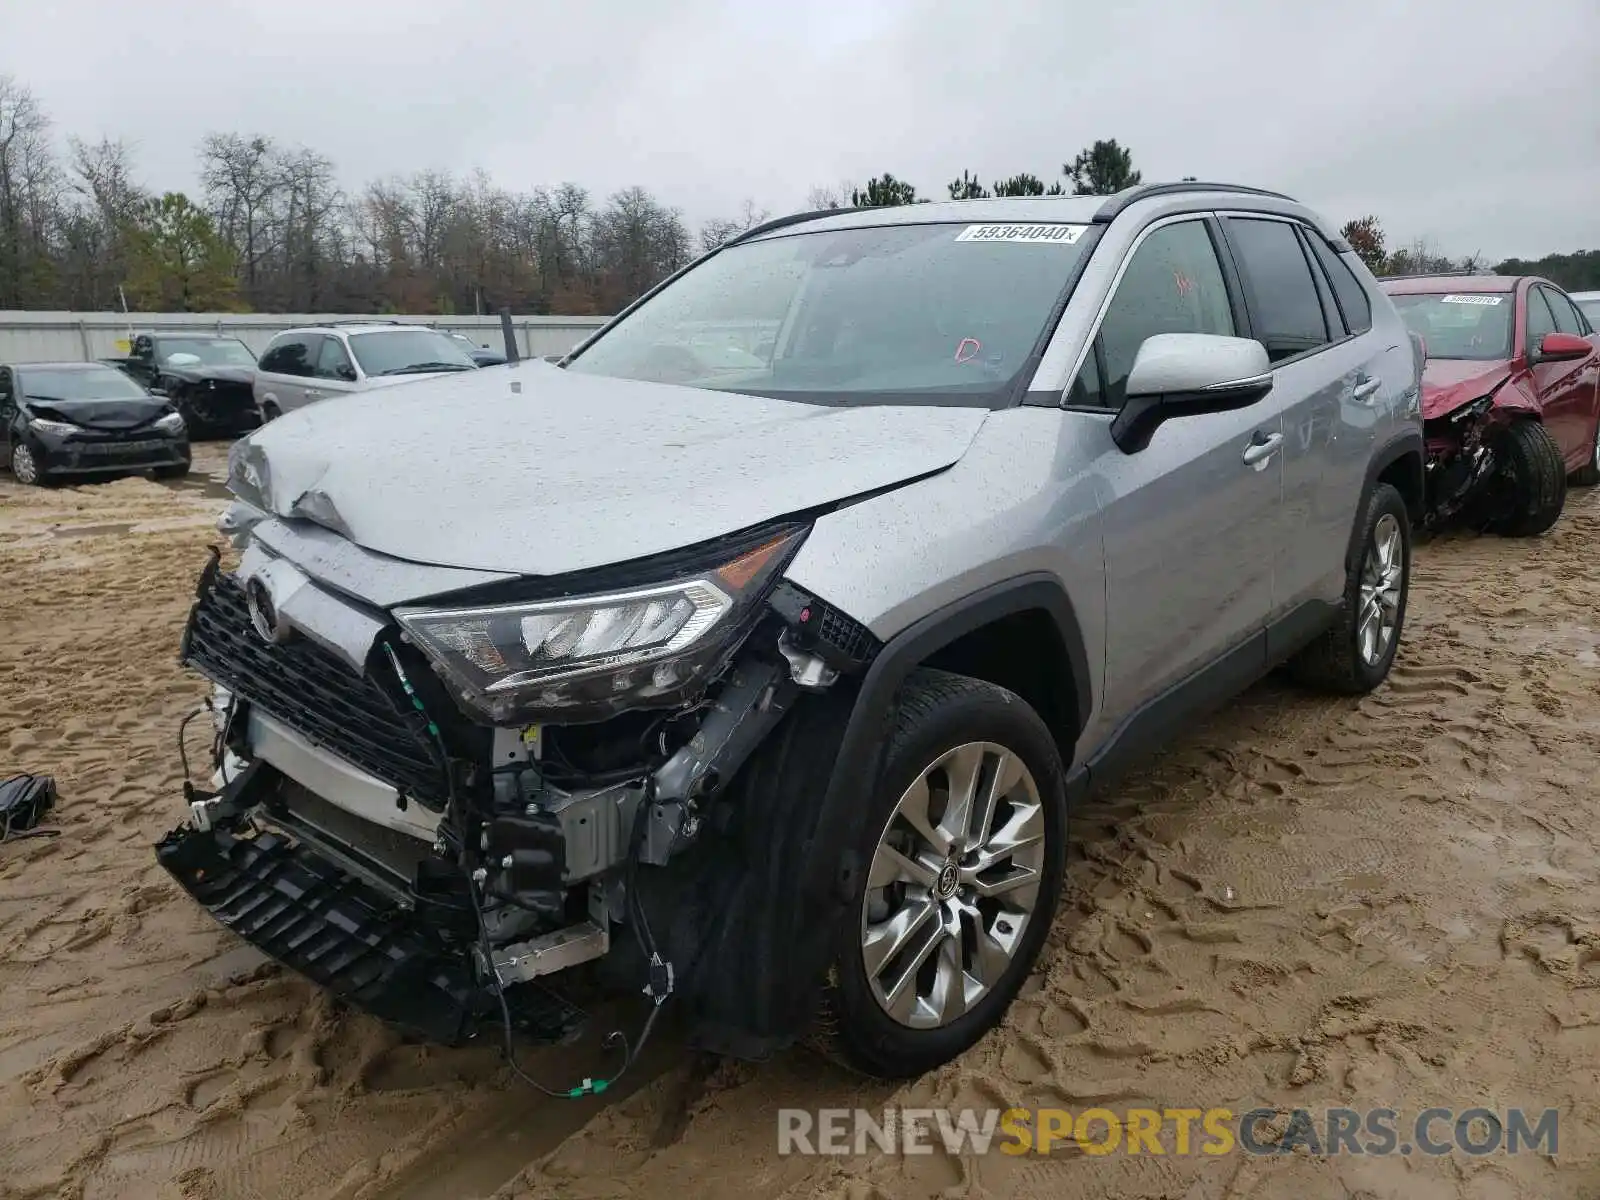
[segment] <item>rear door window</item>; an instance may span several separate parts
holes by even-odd
[[[320,335],[302,334],[281,335],[271,343],[260,361],[259,368],[262,372],[298,377],[308,377],[313,374]]]
[[[1244,281],[1256,337],[1265,345],[1270,361],[1274,363],[1316,350],[1330,341],[1319,292],[1293,224],[1277,220],[1231,217],[1225,220],[1228,239],[1236,254]]]
[[[1540,288],[1552,311],[1557,330],[1563,333],[1580,335],[1585,332],[1582,319],[1565,295],[1553,289]]]

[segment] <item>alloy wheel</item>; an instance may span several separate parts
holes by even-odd
[[[1362,568],[1359,595],[1358,637],[1361,655],[1367,665],[1372,666],[1380,662],[1388,651],[1395,635],[1404,580],[1404,545],[1398,519],[1390,513],[1384,513],[1375,524]]]
[[[36,460],[30,447],[25,444],[19,444],[13,448],[11,463],[13,474],[17,481],[24,484],[34,484],[38,482],[38,469]]]
[[[1000,983],[1016,956],[1030,921],[1045,918],[1035,912],[1046,858],[1045,816],[1036,780],[1018,755],[994,742],[973,742],[954,747],[926,767],[900,797],[879,839],[867,879],[861,922],[861,954],[871,991],[883,1011],[897,1023],[915,1029],[939,1029],[959,1019]]]

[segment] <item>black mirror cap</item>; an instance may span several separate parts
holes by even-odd
[[[1147,448],[1157,428],[1169,419],[1235,411],[1250,406],[1269,394],[1273,386],[1273,377],[1268,374],[1203,390],[1128,397],[1112,423],[1110,432],[1114,443],[1126,454],[1138,453]]]

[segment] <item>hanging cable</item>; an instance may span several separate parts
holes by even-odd
[[[513,1074],[527,1085],[551,1098],[572,1099],[601,1094],[615,1084],[636,1060],[651,1035],[663,1005],[673,989],[672,964],[662,961],[644,917],[635,882],[638,857],[643,842],[644,822],[650,796],[648,789],[636,813],[627,871],[629,906],[636,932],[650,961],[650,983],[644,990],[653,1002],[636,1044],[632,1044],[620,1029],[608,1034],[601,1044],[608,1049],[621,1048],[624,1060],[612,1076],[601,1079],[585,1078],[578,1084],[567,1089],[551,1088],[527,1073],[516,1060],[513,1024],[504,984],[495,968],[487,921],[477,881],[469,879],[469,891],[477,921],[480,951],[486,968],[494,978],[493,989],[501,1012],[503,1038],[502,1053]],[[461,821],[449,757],[442,733],[416,692],[391,644],[382,645],[396,678],[438,748],[447,792],[447,811],[459,830],[465,828]]]

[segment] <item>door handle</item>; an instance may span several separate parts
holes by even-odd
[[[1284,436],[1280,433],[1265,435],[1258,432],[1244,451],[1242,457],[1245,464],[1250,465],[1259,470],[1263,468],[1280,447]]]
[[[1357,382],[1352,391],[1352,397],[1357,400],[1364,401],[1373,396],[1381,386],[1381,380],[1377,378],[1363,378]]]
[[[304,390],[307,397],[315,397],[320,395],[321,393],[320,389],[314,388],[308,388]]]

